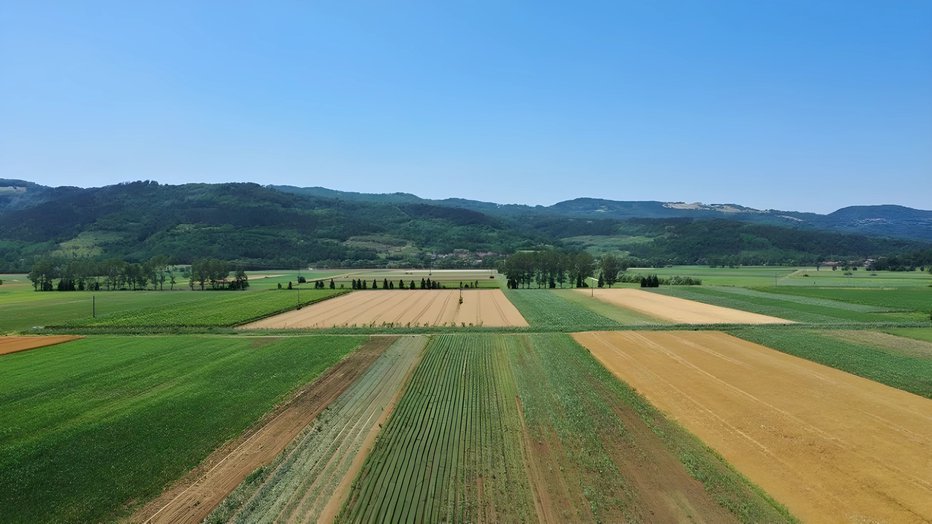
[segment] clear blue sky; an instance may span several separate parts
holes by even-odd
[[[49,185],[95,186],[150,178],[164,183],[246,181],[372,192],[405,191],[432,198],[454,196],[504,202],[544,204],[581,196],[629,200],[732,202],[756,207],[827,212],[847,205],[892,203],[932,209],[932,2],[927,0],[683,1],[540,2],[464,1],[127,2],[0,0],[0,178],[21,178]]]

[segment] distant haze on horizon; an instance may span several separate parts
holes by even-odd
[[[5,3],[0,10],[0,176],[44,184],[90,187],[148,179],[170,184],[238,181],[373,193],[405,192],[432,199],[455,197],[492,202],[548,205],[577,197],[737,204],[754,208],[828,213],[852,205],[896,204],[925,210],[932,204],[932,1],[847,1],[754,3],[724,0],[712,3],[666,1],[546,4],[527,2],[344,2],[337,4],[274,1],[253,6],[223,2],[162,2],[146,5],[103,0],[59,5],[38,2]]]

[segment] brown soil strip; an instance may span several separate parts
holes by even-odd
[[[500,289],[462,290],[463,304],[459,303],[460,290],[383,290],[357,291],[245,325],[244,329],[267,329],[357,327],[390,325],[395,327],[410,326],[420,326],[467,325],[493,327],[527,327],[528,323]]]
[[[423,357],[424,347],[422,347],[417,361],[413,364],[403,380],[395,395],[372,426],[365,439],[362,443],[354,460],[321,512],[318,522],[334,522],[346,500],[348,499],[353,483],[361,470],[369,454],[376,442],[378,435],[405,391],[412,375]]]
[[[739,470],[803,520],[817,522],[925,522],[932,513],[932,400],[927,399],[718,332],[678,332],[622,332],[582,333],[573,336],[610,370],[712,447]]]
[[[65,335],[61,336],[0,336],[0,355],[2,355],[31,350],[58,344],[81,338],[83,338],[78,336]]]
[[[130,522],[173,523],[199,523],[235,488],[255,469],[270,462],[311,422],[332,402],[350,386],[398,337],[373,337],[296,394],[292,399],[277,408],[237,439],[225,445],[213,453],[192,472],[156,499],[139,510],[130,518]]]
[[[532,440],[526,427],[520,397],[516,396],[515,400],[524,442],[524,459],[526,471],[533,494],[538,521],[545,524],[562,522],[553,509],[555,504],[550,498],[547,486],[550,482],[544,474],[538,460],[539,454],[531,451],[533,447]]]
[[[908,356],[928,359],[932,359],[932,343],[925,341],[879,332],[856,330],[839,330],[826,333],[855,344],[875,347]]]
[[[703,303],[630,288],[611,289],[579,290],[577,292],[590,294],[605,302],[664,320],[685,324],[789,324],[794,322],[775,317],[707,304]]]

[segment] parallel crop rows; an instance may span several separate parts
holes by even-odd
[[[495,338],[476,336],[441,336],[433,339],[405,394],[358,477],[340,520],[353,522],[370,521],[415,521],[419,522],[520,520],[534,513],[522,458],[521,436],[514,381],[505,352],[493,346]]]
[[[224,503],[207,522],[316,522],[330,503],[336,489],[349,470],[370,432],[377,430],[377,424],[418,361],[427,339],[423,337],[404,337],[396,342],[299,437],[291,448],[257,488],[245,485]]]

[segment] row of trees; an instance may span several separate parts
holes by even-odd
[[[433,281],[429,278],[422,278],[419,287],[413,279],[407,285],[403,279],[398,280],[398,289],[439,289],[443,287],[439,281]],[[379,283],[377,279],[373,279],[370,286],[366,280],[362,279],[352,279],[352,289],[379,289]],[[384,278],[381,285],[381,289],[395,289],[395,285],[394,281],[390,281],[386,278]],[[476,282],[475,286],[478,286],[478,282]],[[459,286],[463,287],[462,282]]]
[[[191,290],[198,286],[203,289],[245,289],[248,285],[248,278],[242,268],[234,268],[232,263],[215,259],[196,260],[190,267],[180,267],[170,264],[167,257],[159,256],[143,262],[128,262],[118,259],[103,260],[86,258],[62,257],[44,257],[36,260],[27,276],[33,284],[34,290],[39,291],[164,290],[167,286],[170,291],[181,281],[188,279]]]
[[[121,289],[142,290],[151,288],[161,290],[167,285],[172,290],[176,284],[181,271],[169,264],[166,257],[159,256],[141,263],[132,263],[117,259],[100,260],[87,258],[45,257],[36,260],[27,276],[31,280],[36,291],[53,291],[116,290]]]

